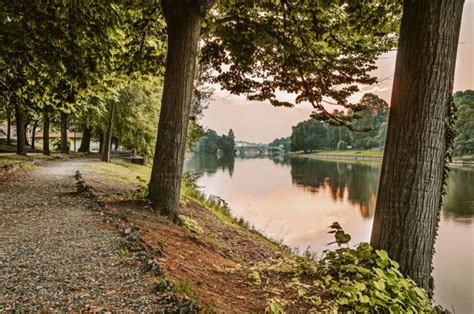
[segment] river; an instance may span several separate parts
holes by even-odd
[[[327,233],[330,224],[336,220],[352,237],[351,245],[369,241],[375,206],[381,162],[358,162],[319,160],[282,156],[274,158],[251,158],[247,159],[233,158],[217,158],[209,156],[196,155],[186,161],[185,170],[200,174],[197,183],[207,195],[217,195],[228,202],[234,216],[245,219],[258,230],[271,238],[281,240],[289,246],[297,248],[302,252],[308,248],[315,253],[334,247],[326,244],[332,241],[332,235]],[[443,204],[434,259],[435,301],[447,309],[459,313],[474,313],[474,278],[473,274],[474,262],[473,244],[474,200],[474,167],[453,167],[448,180],[447,193]]]

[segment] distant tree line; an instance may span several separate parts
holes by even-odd
[[[290,137],[292,151],[301,151],[308,152],[318,150],[343,150],[348,148],[363,149],[379,148],[384,146],[387,127],[388,109],[388,104],[384,100],[373,94],[368,93],[364,95],[358,105],[359,110],[356,112],[349,111],[345,116],[349,117],[353,119],[353,129],[352,131],[345,127],[333,126],[327,122],[322,122],[313,118],[299,123],[292,128],[292,133]],[[340,116],[344,116],[344,113],[339,111],[334,113]]]
[[[201,138],[200,138],[195,147],[194,152],[201,154],[213,155],[217,154],[220,149],[225,155],[233,156],[234,152],[235,144],[235,136],[231,128],[226,136],[225,134],[219,136],[215,130],[208,129]]]
[[[283,149],[285,152],[289,152],[291,148],[291,142],[290,137],[281,137],[283,138],[278,138],[269,143],[269,146],[277,147],[281,145],[282,145]]]
[[[357,113],[349,112],[345,115],[354,117],[353,125],[355,130],[352,131],[344,127],[333,126],[326,122],[322,122],[312,118],[308,120],[301,122],[292,128],[292,135],[288,138],[275,139],[270,145],[277,146],[282,143],[291,147],[291,151],[301,151],[308,152],[321,150],[369,149],[384,148],[388,122],[388,105],[384,100],[373,94],[365,94],[362,98],[359,104],[363,109]],[[456,137],[454,143],[454,155],[470,155],[474,154],[474,90],[461,91],[456,92],[453,97],[457,110],[457,118],[455,123]],[[339,116],[344,113],[336,112]]]
[[[454,155],[474,155],[474,90],[467,90],[463,92],[459,91],[454,94],[454,102],[456,106],[457,114],[457,118],[455,123],[456,137],[454,141]]]

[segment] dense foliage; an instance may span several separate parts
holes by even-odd
[[[350,148],[359,149],[364,149],[379,148],[383,147],[385,140],[387,126],[388,112],[388,104],[383,100],[377,96],[369,93],[364,95],[361,100],[357,105],[360,110],[356,113],[349,111],[346,115],[342,112],[335,112],[336,116],[351,117],[353,127],[352,131],[345,127],[335,126],[326,122],[321,122],[315,119],[311,119],[301,122],[293,127],[291,138],[291,151],[297,151],[301,150],[305,152],[317,150],[342,150]]]
[[[156,83],[151,82],[147,84],[142,83],[130,85],[120,90],[117,100],[116,108],[116,112],[113,123],[113,136],[116,141],[125,147],[133,149],[142,156],[147,157],[153,156],[157,132],[157,126],[156,122],[158,118],[161,99],[161,87],[156,87]]]
[[[269,100],[275,106],[291,106],[304,102],[310,103],[316,111],[318,118],[328,120],[335,124],[350,124],[350,116],[340,117],[329,112],[323,104],[330,102],[355,111],[359,110],[358,106],[350,103],[347,98],[359,90],[358,84],[374,84],[378,80],[369,73],[375,69],[375,61],[380,54],[388,51],[396,46],[401,5],[399,1],[322,1],[318,0],[302,1],[228,1],[229,5],[221,5],[211,12],[206,28],[205,44],[202,50],[202,61],[216,69],[213,79],[234,94],[246,94],[250,100]],[[277,95],[277,90],[297,94],[293,103],[280,101]]]
[[[278,146],[282,145],[282,147],[285,152],[289,152],[291,148],[291,141],[290,137],[281,137],[283,138],[278,138],[272,141],[269,145],[270,146],[278,147]]]
[[[433,312],[434,308],[425,291],[417,286],[411,279],[406,278],[400,273],[398,263],[389,258],[387,252],[380,250],[376,250],[366,243],[362,243],[353,248],[346,245],[351,238],[336,223],[332,226],[338,246],[345,246],[334,250],[326,251],[322,259],[316,260],[309,254],[305,257],[289,257],[261,264],[254,269],[253,277],[258,279],[259,284],[264,283],[266,272],[278,272],[292,277],[286,286],[294,291],[290,296],[273,298],[269,300],[266,313],[283,313],[286,309],[303,308],[309,311],[366,312],[414,313],[421,312]],[[316,275],[316,279],[310,281],[306,278],[314,278]],[[328,299],[324,299],[324,296],[332,296]]]
[[[454,94],[454,100],[457,110],[457,117],[455,125],[456,136],[454,140],[454,151],[455,155],[474,155],[474,90],[467,90],[463,92],[459,91]]]
[[[219,151],[222,151],[225,155],[232,156],[234,155],[235,141],[235,136],[231,128],[226,136],[225,134],[219,136],[214,130],[210,129],[209,128],[199,140],[196,146],[194,152],[202,154],[217,155]]]
[[[361,109],[356,114],[349,110],[347,114],[340,112],[335,112],[339,116],[353,116],[353,130],[343,127],[337,127],[327,123],[321,123],[312,119],[301,122],[294,126],[292,131],[291,140],[291,151],[298,151],[330,150],[361,149],[381,149],[384,147],[388,123],[388,105],[384,100],[373,94],[368,93],[364,95],[358,105]],[[460,156],[474,154],[474,91],[470,90],[460,91],[454,94],[454,101],[457,111],[456,116],[455,129],[456,137],[454,141],[454,155]]]

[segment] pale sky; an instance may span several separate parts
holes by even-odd
[[[246,100],[244,96],[231,95],[217,87],[212,100],[201,121],[204,127],[216,130],[218,134],[227,133],[231,127],[237,139],[255,142],[267,143],[276,138],[289,136],[293,125],[308,118],[312,110],[309,105],[303,105],[293,108],[272,107],[269,102],[258,102]],[[470,89],[474,89],[474,0],[465,1],[457,58],[454,91]],[[390,78],[376,85],[362,87],[360,92],[353,96],[350,100],[357,101],[365,92],[373,92],[389,102],[394,71],[396,52],[391,52],[381,56],[377,62],[378,68],[374,73],[380,79]],[[292,97],[282,93],[281,98]]]

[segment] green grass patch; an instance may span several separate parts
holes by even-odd
[[[185,297],[195,299],[193,300],[198,300],[198,296],[191,285],[188,281],[182,279],[178,279],[173,281],[175,286],[175,292],[180,295],[184,295]]]
[[[207,196],[202,192],[200,191],[195,182],[195,178],[192,174],[186,173],[183,177],[181,192],[182,196],[197,203],[203,207],[206,208],[218,218],[222,222],[235,228],[242,228],[256,235],[261,240],[268,244],[273,249],[283,254],[290,253],[292,250],[280,241],[274,240],[267,237],[261,233],[248,223],[248,222],[241,218],[237,218],[232,215],[229,205],[222,199],[216,196]]]
[[[23,162],[30,160],[30,158],[25,156],[15,155],[0,155],[0,166],[5,166]]]
[[[109,180],[116,180],[124,183],[137,184],[142,184],[143,181],[148,182],[150,178],[151,174],[151,167],[147,166],[138,165],[121,161],[114,161],[110,163],[101,162],[93,161],[88,164],[86,168],[95,175],[101,178]]]
[[[383,150],[338,150],[340,151],[334,150],[336,151],[322,151],[314,153],[306,154],[301,154],[304,155],[312,155],[316,156],[320,155],[329,156],[343,156],[364,157],[371,157],[382,158],[383,156]]]

